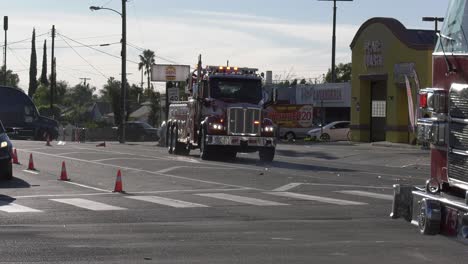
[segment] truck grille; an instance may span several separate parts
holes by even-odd
[[[457,149],[464,150],[468,150],[468,124],[457,123],[455,122],[451,122],[450,125],[450,147]]]
[[[449,164],[448,168],[449,178],[464,182],[468,182],[468,156],[461,155],[454,153],[449,153],[448,158],[448,164]]]
[[[468,119],[468,87],[452,87],[449,94],[449,113],[452,118]]]
[[[228,133],[231,135],[260,135],[261,129],[261,125],[253,123],[258,120],[261,124],[261,110],[257,108],[247,108],[235,107],[228,109]]]

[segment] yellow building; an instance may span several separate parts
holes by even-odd
[[[357,32],[350,46],[352,50],[351,132],[353,141],[373,142],[378,141],[384,141],[400,143],[412,143],[415,139],[409,116],[409,105],[405,80],[406,75],[410,82],[413,103],[416,109],[417,101],[417,78],[421,88],[430,87],[432,82],[432,57],[436,36],[434,30],[421,30],[407,29],[398,20],[390,18],[372,18],[364,23]]]

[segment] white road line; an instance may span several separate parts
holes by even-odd
[[[23,172],[24,172],[37,175],[40,174],[38,172],[30,170],[25,170],[27,169],[23,170]]]
[[[219,188],[216,188],[212,189],[195,189],[177,190],[173,190],[153,191],[145,191],[131,192],[127,192],[127,194],[147,194],[164,193],[168,193],[187,192],[199,192],[218,191],[224,191],[222,192],[231,191],[240,191],[251,190],[248,188],[237,188],[227,189]]]
[[[28,207],[13,203],[10,203],[6,201],[0,201],[0,211],[3,211],[9,213],[17,213],[36,212],[42,212],[42,211]]]
[[[55,197],[67,197],[86,196],[91,196],[110,195],[118,195],[121,193],[114,193],[110,192],[112,193],[91,193],[65,194],[50,194],[34,195],[30,195],[18,196],[12,197],[16,199],[27,198],[36,198]]]
[[[222,193],[200,193],[202,194],[197,194],[195,195],[206,197],[214,198],[218,199],[231,201],[241,203],[252,205],[261,206],[278,206],[287,205],[289,204],[275,202],[271,201],[253,198]]]
[[[201,204],[187,202],[163,197],[153,196],[126,196],[126,198],[149,202],[158,204],[177,208],[185,208],[204,207],[208,207],[208,206]]]
[[[96,151],[90,152],[92,151],[86,152],[78,152],[74,151],[76,152],[72,152],[58,153],[55,154],[59,155],[63,155],[78,154],[101,154],[103,153],[95,152]]]
[[[281,192],[290,190],[294,188],[303,184],[304,183],[290,183],[288,184],[287,184],[278,188],[277,188],[272,191],[276,191]]]
[[[98,165],[116,168],[126,170],[130,170],[138,172],[142,172],[150,174],[162,176],[170,178],[182,179],[184,180],[196,182],[203,183],[218,185],[229,187],[240,188],[245,188],[263,191],[262,189],[252,188],[244,186],[229,184],[222,183],[213,181],[200,180],[187,177],[173,175],[160,173],[152,171],[145,170],[129,167],[120,166],[116,165],[103,163],[87,160],[76,158],[46,153],[33,151],[29,152],[41,155],[53,157],[70,160],[79,161],[84,163],[88,163]],[[139,156],[134,154],[130,154],[128,155]],[[22,151],[21,148],[17,150]],[[103,190],[106,191],[108,190]]]
[[[323,186],[338,187],[342,187],[359,188],[376,189],[394,189],[391,187],[371,186],[359,185],[355,185],[337,184],[328,184],[310,183],[302,183],[306,185],[317,186]]]
[[[103,203],[93,201],[85,199],[77,198],[71,198],[69,199],[49,199],[52,201],[67,204],[78,207],[94,211],[101,211],[120,210],[126,210],[126,208],[108,205]]]
[[[289,192],[265,192],[265,193],[278,196],[297,199],[314,201],[333,204],[340,205],[366,205],[367,203],[358,202],[346,200],[336,199],[326,197],[309,195],[302,194]]]
[[[158,173],[165,173],[178,169],[185,167],[186,166],[173,166],[175,167],[171,167],[164,169],[156,171]]]
[[[135,158],[121,157],[117,157],[115,158],[110,158],[94,160],[91,161],[98,162],[106,161],[117,160],[158,160],[160,159],[150,158]]]
[[[393,195],[392,195],[377,193],[362,191],[352,190],[348,190],[350,191],[336,191],[337,193],[341,193],[345,194],[354,195],[360,196],[373,198],[386,200],[393,201]]]
[[[107,190],[103,189],[90,186],[86,185],[73,182],[69,181],[63,181],[63,182],[74,185],[89,189],[90,189],[103,192],[108,192],[106,193],[112,192],[111,190]]]

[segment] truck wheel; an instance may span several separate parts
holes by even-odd
[[[418,218],[418,224],[421,234],[428,235],[435,235],[440,232],[441,216],[441,207],[439,202],[435,200],[427,199],[426,198],[421,200],[420,205],[420,210]]]
[[[173,140],[174,142],[173,135],[173,129],[175,129],[171,126],[169,126],[167,130],[167,140],[168,153],[173,155],[174,149]]]
[[[207,160],[211,158],[211,150],[210,146],[207,146],[206,143],[206,132],[204,128],[201,133],[200,148],[200,158],[203,160]]]
[[[275,148],[263,148],[259,150],[259,157],[261,161],[266,162],[272,162],[274,158],[275,154]]]
[[[177,155],[188,155],[187,146],[187,145],[178,141],[178,129],[177,125],[174,129],[173,135],[174,139],[173,149],[173,153]]]

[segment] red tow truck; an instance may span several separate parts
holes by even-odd
[[[200,56],[197,68],[189,77],[188,83],[189,101],[171,103],[169,109],[166,142],[169,154],[178,154],[187,155],[193,149],[200,148],[200,159],[234,159],[238,152],[254,152],[258,151],[260,160],[269,162],[274,159],[276,143],[275,128],[272,120],[268,119],[265,110],[266,104],[263,97],[262,82],[262,77],[257,73],[257,69],[225,66],[209,66],[202,68]]]
[[[427,113],[424,118],[418,119],[418,139],[430,145],[431,165],[430,176],[424,187],[394,185],[394,198],[391,218],[403,218],[418,226],[421,233],[428,235],[442,234],[453,237],[464,242],[468,242],[468,38],[468,9],[467,0],[450,1],[450,4],[433,57],[433,88],[422,89],[419,93],[419,109]]]

